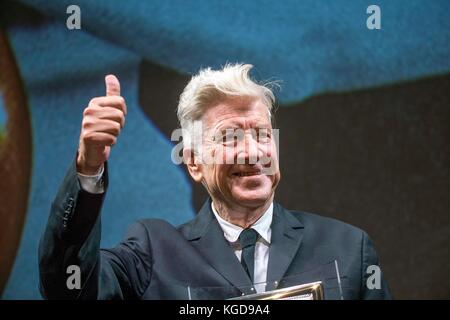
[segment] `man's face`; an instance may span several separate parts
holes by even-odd
[[[267,108],[260,99],[248,98],[233,98],[216,104],[208,108],[202,117],[203,127],[203,142],[201,147],[203,163],[198,164],[199,175],[195,179],[202,182],[208,190],[214,201],[218,200],[224,202],[230,207],[237,206],[251,208],[259,207],[271,201],[276,187],[280,179],[280,175],[275,140]]]

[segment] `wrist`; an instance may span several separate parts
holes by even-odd
[[[103,166],[103,164],[96,165],[92,165],[88,164],[86,160],[80,155],[78,155],[77,160],[77,165],[76,165],[78,173],[89,176],[93,176],[98,174]]]

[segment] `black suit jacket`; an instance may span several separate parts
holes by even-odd
[[[113,249],[100,249],[101,223],[100,215],[104,194],[96,195],[83,191],[77,178],[75,164],[72,164],[52,205],[48,223],[39,246],[40,289],[44,298],[53,299],[222,299],[253,293],[252,284],[224,237],[223,233],[211,210],[209,199],[195,218],[186,224],[176,227],[163,220],[153,219],[143,220],[132,225],[123,241]],[[285,210],[281,205],[274,203],[271,245],[270,243],[267,282],[266,290],[321,280],[324,284],[325,299],[340,299],[341,293],[336,276],[335,259],[338,263],[343,299],[382,299],[391,298],[388,286],[381,273],[381,289],[368,289],[366,282],[369,275],[366,271],[369,265],[378,265],[378,257],[370,240],[364,231],[339,221],[303,212]],[[69,290],[66,283],[70,275],[66,272],[69,265],[78,265],[81,271],[81,288]],[[103,177],[107,188],[107,166]]]

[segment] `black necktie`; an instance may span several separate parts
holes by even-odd
[[[244,229],[241,233],[239,237],[239,241],[242,249],[241,262],[242,266],[249,276],[253,284],[254,282],[254,265],[255,245],[258,238],[258,233],[254,229],[250,228],[248,229]]]

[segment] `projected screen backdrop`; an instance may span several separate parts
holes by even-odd
[[[450,2],[417,0],[401,1],[191,1],[59,1],[21,0],[0,2],[0,291],[3,299],[39,299],[37,250],[53,198],[68,167],[75,157],[83,109],[92,97],[104,95],[104,74],[113,73],[119,77],[129,109],[127,123],[110,158],[110,185],[103,209],[102,246],[109,247],[118,242],[131,222],[141,218],[158,217],[177,225],[193,217],[207,196],[201,186],[194,185],[183,167],[172,164],[170,156],[173,145],[169,134],[178,127],[175,112],[179,95],[193,73],[206,66],[219,67],[228,62],[243,62],[254,64],[253,76],[260,80],[280,80],[281,89],[277,91],[276,125],[280,130],[280,160],[282,179],[275,199],[288,208],[313,212],[337,218],[366,230],[375,242],[387,279],[396,298],[450,298],[448,275],[450,237],[449,112],[450,78]],[[368,10],[373,3],[379,10]]]

